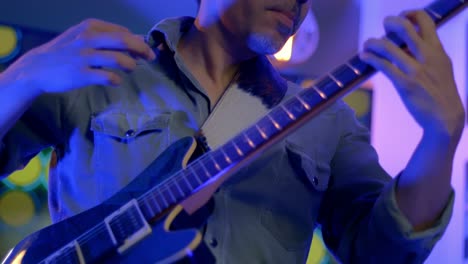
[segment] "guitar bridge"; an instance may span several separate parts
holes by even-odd
[[[124,205],[117,211],[105,218],[104,221],[110,236],[115,246],[118,246],[117,251],[121,254],[144,238],[152,232],[152,229],[144,217],[135,198],[131,200],[131,201]]]

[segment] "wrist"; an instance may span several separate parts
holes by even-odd
[[[20,76],[13,76],[8,70],[0,74],[0,89],[7,90],[12,94],[14,94],[25,99],[33,100],[34,99],[44,93],[42,90],[38,88],[38,86],[33,84],[25,78],[23,78]]]
[[[465,126],[465,113],[462,107],[460,110],[451,112],[450,115],[443,118],[443,121],[437,122],[423,128],[423,139],[429,140],[433,140],[434,142],[438,142],[447,144],[454,145],[458,144]]]
[[[426,146],[433,151],[437,151],[443,153],[450,154],[448,153],[452,153],[453,155],[460,140],[463,129],[455,128],[442,128],[440,127],[436,129],[425,129],[422,136],[421,143]]]

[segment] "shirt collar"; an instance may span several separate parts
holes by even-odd
[[[267,57],[262,54],[252,59],[246,61],[242,63],[239,72],[235,81],[241,89],[255,96],[260,97],[263,103],[269,108],[277,104],[282,100],[286,93],[288,85],[287,81],[277,72],[269,61]],[[156,47],[164,42],[173,54],[177,53],[176,47],[183,34],[189,30],[193,25],[195,19],[192,17],[181,17],[177,18],[168,18],[155,25],[149,32],[147,41],[151,47]]]

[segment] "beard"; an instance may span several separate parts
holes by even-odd
[[[249,49],[256,53],[256,54],[269,55],[273,54],[277,52],[282,48],[286,41],[275,39],[271,37],[256,33],[251,35],[250,35],[247,41],[247,46],[248,44]]]
[[[247,43],[249,49],[258,54],[267,55],[275,54],[276,52],[280,51],[285,44],[289,37],[293,35],[297,28],[296,24],[293,30],[285,26],[279,25],[278,26],[277,30],[282,37],[277,36],[273,36],[265,33],[252,33],[248,36]]]

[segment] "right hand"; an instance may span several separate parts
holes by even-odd
[[[155,55],[151,48],[147,45],[141,37],[133,34],[125,27],[94,19],[88,19],[66,31],[51,41],[28,52],[20,58],[2,73],[2,76],[11,81],[20,82],[40,93],[64,92],[91,85],[118,85],[123,79],[112,70],[133,71],[136,66],[136,58],[140,57],[149,60],[153,60]]]

